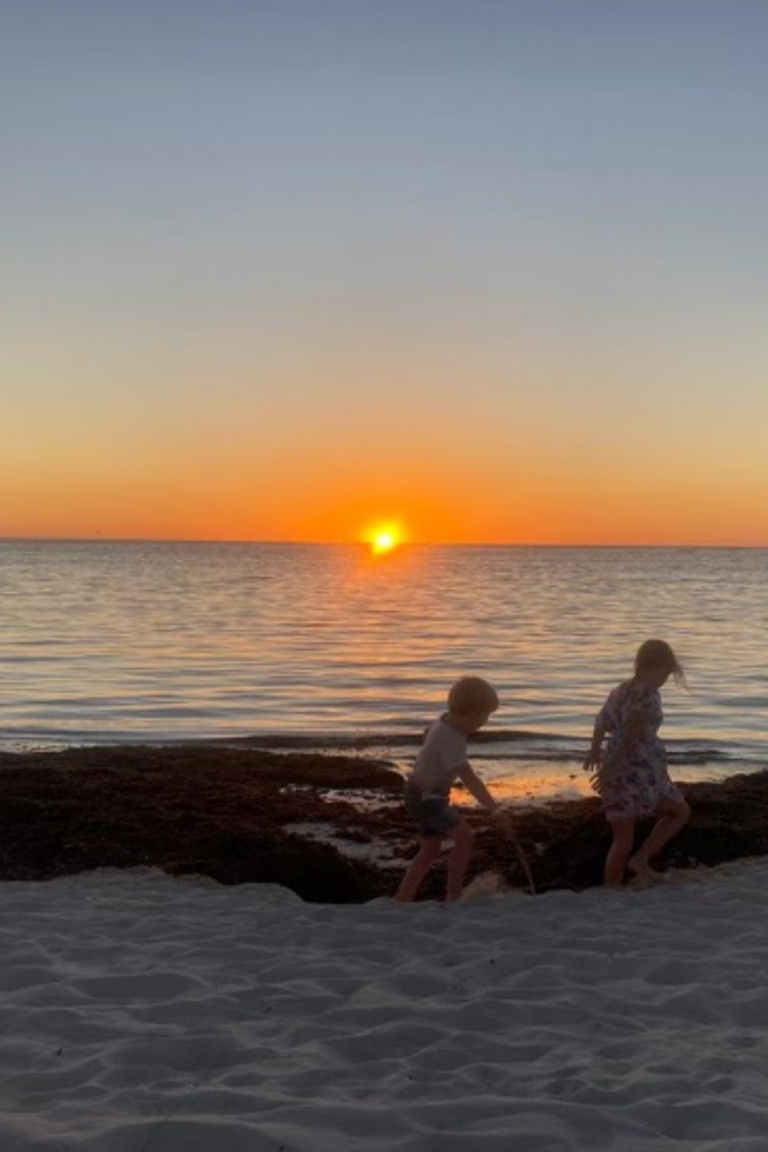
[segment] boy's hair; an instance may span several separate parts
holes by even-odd
[[[466,676],[458,680],[450,690],[448,698],[448,707],[450,712],[456,715],[467,715],[486,711],[493,712],[499,708],[499,700],[495,689],[485,680],[478,677]]]
[[[655,668],[663,668],[674,677],[675,681],[678,685],[686,685],[684,670],[669,644],[662,640],[654,639],[643,642],[638,650],[635,660],[635,672],[641,674]]]

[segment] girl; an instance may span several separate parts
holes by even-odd
[[[690,808],[668,775],[665,746],[656,734],[663,720],[659,690],[671,675],[679,685],[685,683],[683,670],[670,646],[662,640],[649,640],[642,644],[635,659],[635,675],[611,692],[596,719],[591,747],[583,767],[594,774],[593,786],[600,796],[613,833],[613,841],[605,863],[605,883],[621,887],[626,868],[642,886],[659,880],[662,876],[650,867],[651,858],[682,829],[690,818]],[[654,815],[660,817],[644,844],[632,856],[636,821]],[[605,753],[601,755],[602,742],[607,733],[608,739]]]

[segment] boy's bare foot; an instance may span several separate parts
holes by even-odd
[[[465,901],[496,894],[501,891],[503,886],[501,876],[490,871],[477,875],[463,891],[460,897],[461,902]]]
[[[659,884],[665,883],[666,879],[666,875],[653,869],[648,864],[631,859],[628,863],[627,868],[633,878],[631,882],[632,887],[643,888]]]

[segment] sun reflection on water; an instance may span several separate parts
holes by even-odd
[[[576,799],[594,797],[589,776],[581,770],[570,769],[566,772],[541,771],[528,765],[521,766],[515,775],[501,775],[496,777],[480,768],[480,772],[494,798],[498,802],[521,806],[544,803],[556,799]],[[454,787],[452,794],[453,801],[463,806],[477,804],[467,790],[461,787]]]

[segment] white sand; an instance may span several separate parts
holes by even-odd
[[[458,905],[324,907],[304,905],[284,889],[254,885],[230,889],[156,875],[103,872],[46,883],[0,885],[0,1149],[5,1152],[77,1150],[81,1152],[445,1152],[663,1152],[766,1152],[768,1148],[768,861],[755,861],[688,875],[662,889],[641,892],[498,896]]]

